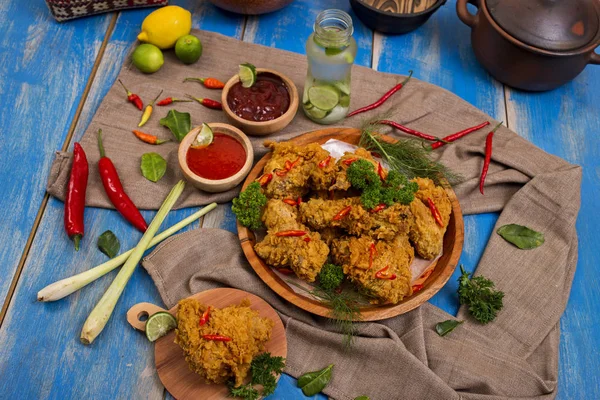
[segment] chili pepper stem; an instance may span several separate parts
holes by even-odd
[[[129,96],[133,93],[127,89],[120,79],[118,79],[118,81],[125,90],[126,90],[127,96]]]
[[[164,90],[161,90],[160,92],[152,101],[148,106],[153,106],[154,104],[158,99],[160,97]]]
[[[105,150],[103,145],[102,134],[102,129],[99,129],[97,134],[99,151],[100,153],[100,157],[103,158],[105,157]]]
[[[80,243],[82,236],[78,234],[72,237],[74,243],[74,247],[76,251],[79,251],[80,247]]]
[[[185,78],[183,82],[190,81],[194,81],[202,83],[204,83],[204,78],[199,78],[187,77],[189,78]]]
[[[405,80],[401,82],[402,86],[406,85],[406,84],[411,78],[413,74],[413,70],[409,70],[409,74]]]

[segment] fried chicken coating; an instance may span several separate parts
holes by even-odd
[[[175,343],[179,344],[183,351],[190,369],[200,375],[206,382],[221,384],[234,378],[236,386],[242,385],[249,371],[252,360],[255,356],[264,351],[265,345],[270,339],[274,322],[267,318],[262,318],[257,311],[251,309],[249,300],[243,300],[240,305],[233,305],[220,309],[211,307],[209,320],[205,325],[199,326],[200,317],[207,307],[194,299],[183,299],[178,303],[177,316],[178,325],[175,331]],[[202,335],[220,335],[230,337],[231,341],[217,341],[204,339]]]
[[[359,198],[348,198],[337,200],[312,199],[301,204],[299,213],[301,222],[319,231],[328,228],[340,228],[353,236],[368,235],[376,239],[391,240],[398,234],[407,235],[412,224],[413,218],[409,206],[402,205],[397,203],[378,212],[372,213],[368,212],[362,205]],[[342,218],[334,219],[337,214],[348,206],[351,206],[350,212]]]
[[[337,160],[336,167],[337,165],[337,171],[335,177],[335,183],[328,189],[333,190],[346,190],[350,189],[351,185],[346,175],[346,171],[351,164],[352,160],[364,159],[370,162],[377,168],[377,162],[373,158],[370,152],[363,148],[357,148],[354,153],[349,152],[345,152],[341,158]]]
[[[261,218],[267,230],[273,230],[277,231],[282,230],[293,230],[297,229],[304,230],[307,228],[300,223],[297,207],[287,204],[279,199],[272,199],[267,202]]]
[[[397,304],[405,297],[412,294],[410,265],[414,257],[414,251],[405,235],[398,235],[391,241],[380,241],[364,236],[358,238],[349,237],[333,240],[331,249],[333,262],[343,267],[345,273],[351,281],[359,285],[372,298],[371,303],[376,304]],[[371,250],[371,245],[375,245],[375,251]]]
[[[447,193],[443,187],[436,186],[432,180],[427,178],[415,178],[414,180],[419,186],[419,190],[416,192],[414,201],[410,204],[410,208],[414,217],[414,222],[410,229],[409,237],[419,255],[426,259],[434,259],[442,252],[444,235],[449,223],[452,206]],[[436,222],[429,208],[427,200],[429,198],[434,202],[441,216],[443,226],[439,226]]]

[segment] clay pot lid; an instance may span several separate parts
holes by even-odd
[[[486,0],[486,5],[491,16],[500,27],[515,38],[531,46],[552,51],[566,51],[580,48],[590,43],[597,35],[600,23],[600,11],[594,0]]]

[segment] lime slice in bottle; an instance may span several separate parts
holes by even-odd
[[[177,326],[177,322],[175,318],[170,313],[166,312],[157,312],[148,318],[145,327],[146,336],[152,343],[161,337],[165,336],[166,334]]]
[[[350,98],[348,95],[344,94],[342,94],[340,98],[339,105],[342,107],[349,107],[350,102]]]
[[[256,69],[255,66],[249,63],[239,64],[239,77],[243,87],[245,88],[249,88],[255,84],[257,77]]]
[[[350,88],[346,82],[342,81],[336,81],[336,82],[332,84],[342,93],[346,95],[350,95]]]
[[[325,50],[325,54],[328,56],[334,56],[338,54],[339,54],[345,50],[345,47],[340,48],[332,47],[326,47]]]
[[[200,131],[194,140],[191,145],[192,148],[202,148],[207,146],[211,144],[214,138],[213,131],[209,125],[204,122],[201,127]]]
[[[304,108],[307,110],[309,110],[313,108],[314,106],[309,102],[305,103],[304,104]]]
[[[307,109],[305,107],[305,112],[311,117],[315,119],[320,119],[324,118],[327,114],[327,111],[319,108],[315,106],[311,107],[313,108]]]
[[[334,108],[339,102],[339,98],[340,98],[338,90],[335,87],[327,85],[321,86],[314,86],[308,89],[308,93],[309,101],[316,107],[322,110],[328,111]]]

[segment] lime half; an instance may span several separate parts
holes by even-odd
[[[146,335],[149,340],[153,342],[162,337],[177,326],[177,322],[175,318],[170,313],[166,312],[157,312],[148,318],[145,328]]]
[[[202,148],[207,146],[211,144],[214,138],[213,131],[209,125],[204,122],[201,127],[200,131],[194,140],[191,145],[192,148]]]
[[[255,66],[249,63],[239,64],[239,77],[243,87],[249,88],[255,84],[257,77],[256,70]]]
[[[338,90],[334,87],[327,85],[321,86],[314,86],[308,89],[308,93],[309,101],[316,107],[322,110],[328,111],[334,108],[339,102],[340,97]]]

